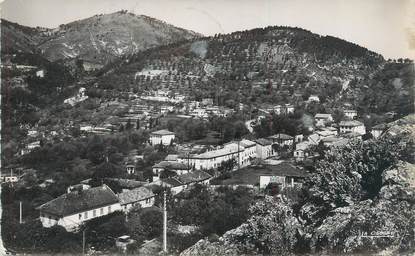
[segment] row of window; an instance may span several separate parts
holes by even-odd
[[[80,213],[78,215],[78,219],[81,220],[82,218],[87,219],[89,218],[88,213],[90,211],[85,211],[87,212],[82,213],[84,214]],[[92,217],[96,217],[97,215],[97,209],[93,209],[95,210],[92,210]],[[100,208],[99,211],[99,215],[103,215],[104,213],[104,208]],[[107,209],[108,209],[108,213],[111,213],[111,206],[108,206]]]

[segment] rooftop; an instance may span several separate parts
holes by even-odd
[[[202,181],[211,178],[211,175],[203,171],[199,170],[194,170],[194,171],[184,174],[177,176],[177,178],[181,183],[186,184]]]
[[[244,147],[247,147],[254,146],[257,144],[253,141],[247,140],[248,139],[244,139],[240,141],[240,145]]]
[[[168,168],[174,170],[185,170],[190,169],[186,164],[177,162],[167,161],[161,161],[153,166],[153,168]]]
[[[331,114],[327,114],[319,113],[315,115],[315,118],[318,119],[325,119],[332,118],[332,115]]]
[[[132,203],[144,200],[155,196],[151,190],[145,187],[141,187],[137,188],[118,194],[118,196],[121,205]]]
[[[152,132],[151,131],[151,135],[172,135],[176,134],[174,132],[170,132],[170,131],[163,129],[165,130],[160,130]]]
[[[291,136],[286,134],[280,133],[278,134],[277,134],[267,137],[273,139],[287,140],[291,140],[294,138]]]
[[[346,126],[353,127],[365,125],[361,122],[356,120],[352,120],[350,121],[342,121],[340,122],[340,126]]]
[[[80,212],[97,208],[113,204],[118,203],[118,198],[114,192],[107,186],[103,185],[104,186],[96,187],[80,191],[76,191],[64,194],[38,207],[40,211],[63,217]]]
[[[256,143],[262,146],[272,145],[272,142],[268,140],[263,138],[258,138],[260,139],[255,140]]]

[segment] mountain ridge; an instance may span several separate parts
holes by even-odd
[[[117,58],[153,47],[178,41],[196,38],[202,35],[193,31],[182,29],[167,23],[148,16],[138,15],[124,11],[119,11],[108,14],[102,14],[60,25],[59,27],[51,29],[38,27],[34,28],[20,25],[6,20],[2,20],[2,45],[11,45],[2,49],[2,53],[27,52],[31,53],[38,52],[50,61],[67,60],[78,58],[90,63],[103,65]]]

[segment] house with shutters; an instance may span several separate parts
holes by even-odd
[[[116,195],[118,196],[121,207],[124,212],[128,212],[133,207],[138,206],[142,208],[150,207],[154,205],[155,200],[155,196],[151,189],[144,187],[141,187],[125,191]]]
[[[87,189],[83,189],[83,187],[79,187],[79,189],[68,190],[69,192],[43,204],[37,208],[40,212],[40,221],[44,227],[50,227],[55,225],[59,225],[70,231],[76,230],[76,228],[84,222],[92,219],[112,213],[112,212],[121,210],[121,207],[118,196],[105,184],[101,186]]]

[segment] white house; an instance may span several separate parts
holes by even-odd
[[[135,166],[134,164],[129,162],[130,163],[128,163],[125,165],[126,171],[129,175],[132,174],[136,173],[135,172]]]
[[[316,124],[318,126],[325,126],[330,123],[333,122],[333,118],[331,114],[325,114],[320,113],[316,114],[314,118],[315,118]]]
[[[57,225],[63,226],[67,231],[72,231],[85,221],[87,221],[102,216],[106,215],[115,211],[121,210],[121,206],[118,198],[114,192],[106,185],[83,190],[82,189],[73,191],[60,196],[38,207],[40,214],[40,220],[45,228]]]
[[[320,101],[319,97],[316,95],[310,95],[308,99],[308,102],[315,102],[319,103]]]
[[[261,138],[256,140],[255,139],[256,145],[256,154],[257,158],[264,159],[268,158],[274,155],[274,153],[272,147],[272,142],[266,139]]]
[[[245,148],[241,144],[236,142],[232,142],[227,144],[222,148],[205,152],[200,154],[196,154],[184,155],[179,157],[178,161],[186,164],[188,163],[196,169],[201,170],[205,169],[205,170],[219,167],[223,162],[233,159],[238,163],[242,164],[241,165],[249,163],[249,155],[244,154]],[[239,155],[239,161],[237,160]]]
[[[357,118],[357,112],[356,110],[352,110],[348,109],[343,111],[346,117],[350,119],[355,119],[356,116]]]
[[[353,121],[341,121],[339,125],[340,127],[340,132],[341,134],[353,132],[354,133],[358,133],[362,135],[363,135],[367,132],[366,131],[364,124],[362,122],[355,120],[351,120]]]
[[[41,70],[36,71],[36,76],[40,78],[44,78],[45,72],[43,69]]]
[[[4,183],[14,183],[18,181],[19,179],[19,177],[18,176],[11,173],[9,174],[2,174],[1,177],[1,182]]]
[[[155,196],[151,189],[144,187],[140,187],[138,188],[137,188],[120,193],[116,196],[118,196],[121,207],[124,212],[128,212],[131,208],[138,205],[142,208],[150,207],[154,205],[155,200]]]
[[[167,170],[174,171],[177,175],[181,175],[187,173],[191,170],[191,165],[186,163],[181,162],[167,161],[162,161],[158,163],[154,165],[153,164],[152,170],[153,168],[153,181],[157,181],[160,177],[161,172],[165,170]]]
[[[160,131],[155,131],[150,133],[150,144],[153,145],[157,145],[161,144],[166,145],[170,145],[175,138],[175,133],[167,130],[158,130]]]
[[[302,141],[304,142],[297,143],[293,154],[295,161],[304,161],[309,155],[308,149],[313,145],[313,144],[308,141]]]
[[[277,185],[282,189],[289,187],[296,187],[302,185],[302,181],[308,174],[304,171],[295,167],[288,163],[284,162],[277,165],[268,166],[266,171],[260,174],[259,184],[261,189],[265,189],[271,182]]]
[[[373,127],[372,128],[371,133],[374,138],[379,138],[387,129],[387,125],[385,124],[379,124]]]
[[[272,142],[280,145],[281,146],[289,146],[293,145],[294,139],[292,136],[286,134],[280,133],[268,137],[268,139],[272,141]]]
[[[245,139],[243,139],[240,141],[240,145],[244,147],[244,150],[242,159],[241,166],[245,166],[250,165],[250,161],[254,158],[256,158],[256,142]]]

